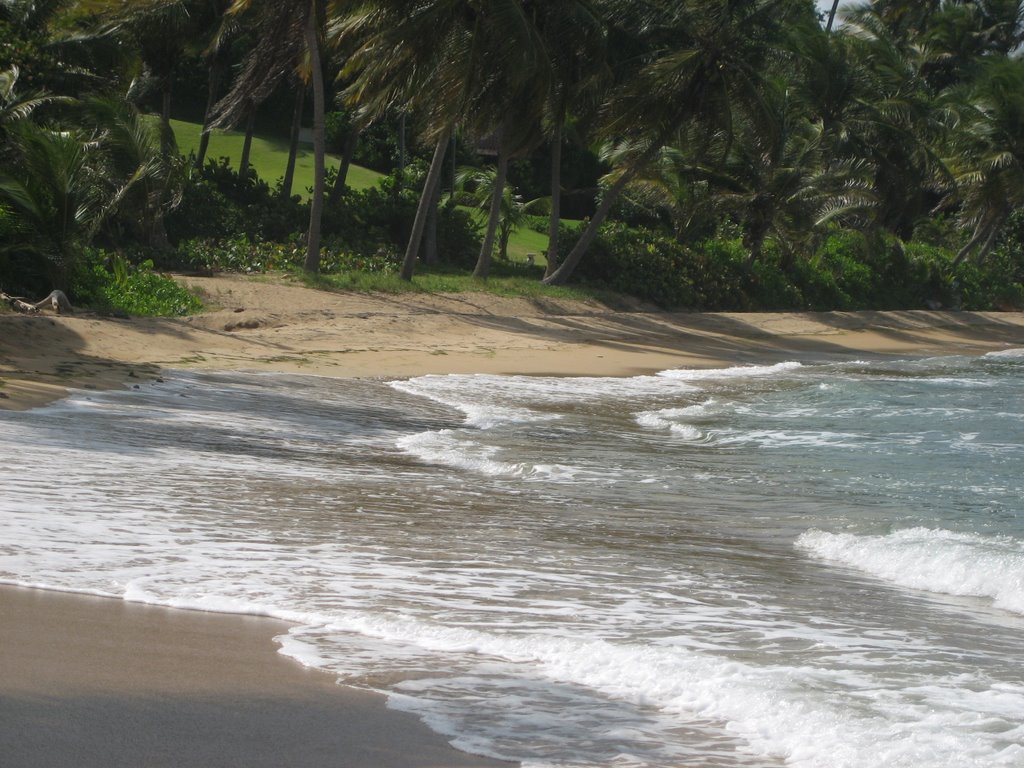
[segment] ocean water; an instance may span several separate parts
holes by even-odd
[[[429,376],[401,381],[337,380],[307,376],[168,372],[163,382],[115,393],[80,392],[45,409],[0,415],[0,581],[192,609],[261,614],[292,620],[280,651],[345,682],[386,692],[392,707],[414,712],[462,749],[540,766],[820,766],[828,768],[1024,766],[1024,349],[984,356],[670,371],[632,378]]]

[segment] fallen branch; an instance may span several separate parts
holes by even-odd
[[[16,311],[28,314],[38,313],[44,307],[49,307],[58,314],[73,313],[73,308],[64,292],[54,289],[47,297],[33,304],[18,297],[13,297],[0,291],[0,299],[8,304]]]

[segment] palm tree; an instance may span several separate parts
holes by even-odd
[[[448,145],[460,121],[475,135],[497,134],[499,141],[499,181],[496,190],[504,187],[500,170],[510,155],[528,143],[530,120],[511,120],[515,97],[521,98],[527,115],[536,115],[535,106],[545,92],[547,67],[534,18],[535,7],[518,0],[427,0],[413,5],[399,0],[380,0],[363,4],[337,26],[337,33],[355,44],[344,73],[353,80],[346,92],[349,103],[358,110],[359,119],[367,123],[391,111],[417,113],[423,139],[437,142],[421,195],[401,273],[402,279],[411,279]],[[500,210],[500,195],[495,194],[476,274],[486,274]]]
[[[961,202],[959,214],[962,223],[972,229],[972,235],[956,256],[954,266],[977,250],[977,260],[982,261],[991,249],[1001,228],[1014,210],[1024,206],[1024,59],[1003,57],[987,62],[982,77],[969,98],[969,106],[963,122],[953,134],[953,157],[950,161],[956,182],[954,194]]]
[[[473,66],[472,19],[464,13],[460,3],[424,2],[409,8],[407,3],[391,0],[363,3],[335,24],[332,33],[353,49],[341,74],[350,82],[345,91],[346,102],[354,109],[356,122],[368,124],[395,110],[421,111],[422,139],[436,144],[420,198],[400,274],[403,280],[411,280],[420,251],[428,215],[440,177],[445,155],[459,119],[468,89],[478,73]]]
[[[173,77],[176,66],[194,35],[192,3],[187,0],[137,0],[129,4],[123,0],[89,0],[83,5],[103,20],[98,29],[103,33],[128,38],[136,49],[147,74],[155,83],[160,95],[161,140],[164,153],[169,153],[173,142],[173,134],[170,127]]]
[[[41,257],[53,286],[67,291],[71,267],[103,220],[105,191],[97,182],[97,148],[75,131],[55,131],[24,121],[11,130],[10,138],[17,154],[17,161],[10,173],[0,173],[0,207],[9,207],[27,238],[23,248]]]
[[[456,176],[457,189],[461,194],[469,196],[477,207],[484,211],[489,211],[491,202],[494,198],[498,173],[495,168],[488,167],[480,168],[469,166],[461,167]],[[507,247],[511,235],[526,219],[527,207],[511,186],[505,184],[502,193],[497,238],[499,256],[504,260],[508,259]]]
[[[891,23],[869,8],[849,12],[842,33],[850,38],[848,60],[854,63],[854,77],[867,79],[853,83],[851,97],[845,104],[843,115],[847,129],[845,151],[869,161],[874,169],[873,185],[879,204],[875,209],[876,225],[904,239],[909,239],[920,220],[930,214],[941,198],[941,189],[948,174],[938,151],[945,130],[945,109],[925,79],[926,48],[896,36],[890,31]],[[895,15],[896,22],[905,23],[904,16]],[[895,14],[892,4],[884,6]]]
[[[551,284],[564,284],[588,249],[619,195],[660,155],[661,149],[689,125],[728,126],[734,102],[741,98],[755,99],[766,60],[781,41],[787,24],[804,21],[810,12],[809,5],[793,0],[700,0],[684,5],[659,6],[659,13],[645,22],[653,39],[661,44],[640,71],[612,93],[603,128],[604,133],[633,148],[619,168],[609,175],[596,211],[564,262],[544,282]]]
[[[738,130],[728,140],[724,161],[719,164],[699,166],[691,170],[694,177],[708,182],[719,206],[736,217],[743,231],[743,242],[748,252],[748,267],[760,259],[766,238],[773,233],[791,255],[793,241],[807,238],[813,228],[839,217],[867,211],[875,201],[870,191],[870,168],[862,161],[829,159],[823,123],[809,121],[802,112],[802,105],[792,99],[787,81],[777,80],[766,83],[761,100],[738,117]]]
[[[47,105],[58,104],[68,104],[71,100],[65,97],[52,96],[41,93],[35,93],[24,95],[17,93],[17,85],[20,75],[20,68],[12,64],[8,69],[0,71],[0,141],[6,145],[6,134],[8,130],[20,121],[28,119],[36,109]]]
[[[607,33],[604,19],[599,8],[588,0],[553,0],[543,5],[540,21],[541,34],[551,62],[551,85],[546,99],[544,121],[551,149],[550,202],[546,277],[558,267],[558,241],[561,212],[562,172],[562,152],[566,126],[573,112],[594,112],[604,87],[611,79],[607,56]]]
[[[177,151],[166,152],[162,143],[160,132],[132,105],[123,98],[98,96],[86,99],[82,105],[89,124],[97,127],[90,141],[99,147],[100,175],[108,189],[103,210],[103,219],[116,218],[119,222],[139,231],[142,240],[152,248],[162,250],[169,248],[164,222],[165,215],[176,207],[181,199],[184,182],[184,160]]]
[[[258,12],[255,27],[256,44],[242,62],[241,69],[230,91],[218,104],[212,126],[229,127],[248,114],[252,106],[265,100],[279,83],[297,70],[312,87],[314,111],[313,128],[314,162],[314,185],[311,199],[304,268],[310,272],[318,272],[320,264],[321,224],[325,192],[325,90],[321,52],[321,38],[329,12],[337,10],[332,2],[329,8],[326,0],[288,0],[284,2],[265,0],[234,0],[227,13],[240,14],[252,8]]]

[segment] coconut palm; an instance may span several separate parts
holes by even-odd
[[[327,0],[288,0],[284,3],[267,0],[234,0],[228,13],[239,14],[252,10],[257,14],[254,24],[255,44],[243,60],[240,71],[230,91],[218,104],[212,126],[228,128],[250,113],[252,108],[266,99],[281,82],[297,71],[312,86],[314,113],[313,123],[314,177],[304,267],[308,272],[318,272],[320,264],[321,223],[325,194],[325,92],[322,55],[322,37],[327,18],[338,11],[338,3]]]
[[[544,122],[551,149],[550,204],[546,277],[558,267],[558,240],[561,206],[562,178],[562,152],[566,126],[572,113],[594,112],[604,89],[611,79],[607,56],[607,30],[601,8],[588,0],[553,0],[543,5],[539,22],[542,38],[551,63],[551,82],[545,105]]]
[[[488,212],[495,195],[497,171],[494,167],[481,167],[463,166],[456,175],[456,186],[459,193],[464,197],[468,196],[479,209]],[[508,259],[508,244],[512,233],[525,222],[527,214],[527,205],[510,185],[506,184],[501,195],[501,207],[498,228],[497,239],[499,256],[504,260]]]
[[[356,42],[344,73],[353,79],[346,96],[364,122],[379,118],[389,110],[416,113],[424,139],[437,142],[421,196],[401,273],[402,279],[411,279],[447,148],[457,124],[462,123],[471,135],[496,137],[498,148],[498,177],[476,275],[486,275],[500,212],[503,171],[511,154],[530,144],[530,131],[538,124],[540,104],[546,91],[548,64],[538,30],[534,4],[515,0],[429,0],[412,5],[396,0],[383,0],[363,4],[337,27],[338,34]]]
[[[856,84],[844,115],[846,125],[852,129],[846,136],[846,157],[858,156],[870,162],[874,170],[873,186],[879,202],[876,208],[876,225],[904,239],[910,238],[916,225],[932,211],[941,198],[941,188],[949,174],[938,151],[945,129],[945,107],[936,97],[925,78],[926,47],[895,36],[884,18],[867,9],[849,13],[841,33],[850,37],[850,61],[859,64],[857,77],[865,76],[867,81]]]
[[[623,190],[657,158],[662,148],[694,123],[728,130],[734,102],[741,98],[756,99],[766,61],[781,42],[787,25],[806,20],[811,12],[809,5],[795,0],[701,0],[683,5],[656,6],[656,15],[645,21],[648,36],[659,46],[637,74],[612,93],[603,128],[605,134],[634,149],[608,178],[596,211],[566,259],[544,282],[552,284],[565,283],[596,237],[598,230]]]
[[[1024,206],[1024,59],[1005,57],[989,61],[980,80],[969,97],[963,123],[953,136],[953,158],[949,161],[957,184],[954,193],[961,203],[959,214],[962,223],[971,229],[972,235],[956,256],[955,263],[959,263],[976,251],[978,261],[983,260],[992,247],[1001,228],[1014,210]]]
[[[759,101],[738,118],[738,128],[728,142],[723,162],[714,165],[704,164],[693,169],[693,176],[709,183],[719,207],[734,216],[742,228],[744,245],[748,252],[748,266],[760,259],[766,238],[772,234],[792,255],[794,242],[807,239],[813,228],[845,215],[863,214],[874,204],[870,187],[870,168],[865,162],[857,160],[838,160],[828,155],[824,125],[805,118],[800,104],[793,99],[786,81],[776,80],[766,83]]]

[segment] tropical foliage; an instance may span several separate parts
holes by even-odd
[[[100,300],[97,280],[123,286],[134,271],[109,271],[111,259],[197,269],[285,267],[315,273],[390,272],[409,282],[421,270],[470,270],[478,280],[510,265],[510,239],[525,220],[523,199],[544,214],[548,243],[519,268],[548,284],[585,280],[665,305],[699,308],[1019,307],[1024,291],[1024,245],[1018,212],[1024,205],[1024,5],[1020,0],[885,0],[821,6],[809,0],[691,0],[642,4],[623,0],[137,0],[4,0],[0,8],[0,287],[29,293],[58,286]],[[221,159],[179,157],[170,128],[172,116],[214,128],[244,124],[250,140],[258,122],[291,139],[289,169],[282,180],[258,178],[244,157],[236,170]],[[315,170],[307,198],[292,196],[294,160],[304,131],[314,147]],[[377,190],[348,189],[345,172],[354,160],[388,174]],[[341,172],[326,171],[325,152],[342,152]]]

